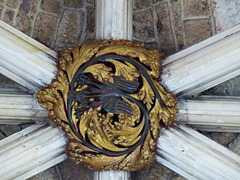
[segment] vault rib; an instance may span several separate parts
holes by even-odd
[[[240,43],[239,45],[240,37],[240,25],[238,25],[226,31],[212,37],[177,53],[166,58],[166,59],[163,63],[163,68],[162,81],[169,90],[175,94],[179,96],[190,96],[195,95],[208,89],[224,82],[239,75],[240,73]]]
[[[197,132],[190,128],[182,125],[178,125],[168,130],[162,129],[161,134],[158,140],[158,150],[157,161],[162,164],[175,171],[183,176],[188,179],[231,179],[236,180],[240,175],[240,156],[232,152],[226,148],[220,145]]]
[[[0,21],[0,67],[1,73],[25,87],[33,91],[37,91],[40,87],[50,83],[55,76],[56,70],[56,63],[55,61],[56,57],[56,53],[48,48],[42,44],[36,41],[19,31],[10,26],[2,21]]]
[[[225,97],[211,96],[202,96],[194,99],[187,99],[189,100],[179,99],[178,101],[177,108],[179,111],[177,115],[177,124],[184,124],[189,125],[197,129],[202,131],[221,132],[240,132],[240,121],[239,123],[240,115],[240,97],[233,97],[229,96]]]
[[[26,179],[43,171],[61,162],[67,158],[64,152],[65,150],[66,138],[63,133],[59,128],[55,128],[48,125],[33,125],[0,141],[0,168],[1,166],[0,177],[3,179]]]
[[[40,105],[32,95],[28,95],[19,93],[14,94],[12,93],[8,93],[7,89],[6,88],[6,92],[0,92],[0,124],[21,124],[41,122],[49,122],[48,117],[48,111],[40,106]]]

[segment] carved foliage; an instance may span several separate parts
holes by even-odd
[[[153,164],[156,147],[156,142],[161,126],[170,126],[175,120],[176,109],[175,108],[176,102],[172,95],[164,90],[162,86],[155,81],[159,78],[160,70],[160,60],[163,55],[156,50],[149,51],[143,48],[143,44],[135,43],[128,41],[96,41],[94,42],[89,42],[64,50],[59,53],[59,69],[57,77],[52,84],[40,90],[37,94],[38,101],[49,110],[49,118],[57,124],[61,126],[69,136],[69,141],[67,149],[69,158],[77,163],[82,163],[91,169],[98,170],[120,170],[135,171]],[[96,58],[100,59],[105,56],[104,60],[95,61],[91,64],[79,72],[80,67]],[[131,57],[132,61],[123,59]],[[124,57],[120,60],[113,57]],[[114,55],[108,58],[104,55]],[[80,75],[75,79],[76,73]],[[68,106],[70,110],[68,113]]]

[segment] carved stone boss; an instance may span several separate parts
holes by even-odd
[[[99,170],[118,170],[135,171],[153,164],[156,148],[156,144],[160,128],[171,126],[175,120],[175,115],[177,111],[175,107],[176,102],[172,94],[168,93],[157,81],[160,77],[161,67],[160,61],[163,56],[163,54],[156,50],[145,50],[142,43],[134,43],[130,41],[122,40],[116,41],[102,41],[86,42],[69,49],[60,51],[58,62],[59,67],[56,79],[49,85],[41,89],[37,94],[38,101],[49,110],[49,118],[56,124],[62,127],[69,137],[68,145],[66,149],[69,158],[78,164],[82,163],[90,169]]]

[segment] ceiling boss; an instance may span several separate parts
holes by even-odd
[[[99,170],[116,170],[135,171],[149,166],[153,164],[160,127],[168,127],[172,125],[175,120],[175,115],[177,111],[175,107],[176,103],[174,97],[163,88],[157,81],[160,77],[161,65],[160,61],[163,56],[163,54],[156,50],[147,50],[143,47],[143,43],[134,43],[130,41],[122,40],[115,41],[102,41],[86,42],[80,45],[60,51],[58,62],[59,67],[56,79],[49,85],[41,89],[37,94],[37,98],[44,108],[49,109],[49,118],[56,124],[62,127],[69,137],[68,147],[66,148],[69,158],[78,164],[82,163],[90,169]]]

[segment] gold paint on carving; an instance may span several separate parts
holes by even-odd
[[[67,150],[69,158],[78,164],[82,163],[90,169],[99,170],[118,170],[135,171],[149,166],[153,164],[159,132],[161,125],[170,126],[174,123],[177,111],[175,107],[176,101],[173,96],[169,93],[159,84],[154,80],[160,76],[160,61],[163,56],[163,54],[156,50],[147,50],[143,48],[143,43],[134,43],[130,41],[120,40],[116,41],[99,41],[89,42],[64,50],[59,53],[59,70],[56,78],[51,85],[41,89],[37,94],[38,101],[42,104],[43,107],[49,110],[49,118],[55,123],[63,128],[69,137],[69,141]],[[148,67],[147,71],[153,80],[155,86],[161,97],[163,105],[162,108],[156,99],[153,91],[147,80],[143,77],[133,65],[127,62],[122,63],[113,59],[106,59],[116,67],[114,75],[112,71],[112,68],[100,63],[89,66],[84,71],[84,73],[91,73],[95,79],[101,82],[114,82],[113,77],[120,76],[124,79],[130,81],[136,81],[140,76],[143,80],[143,85],[139,92],[131,95],[133,97],[143,102],[149,111],[150,123],[150,128],[142,145],[140,145],[131,153],[118,156],[110,156],[98,153],[94,150],[84,145],[73,132],[69,125],[66,112],[67,102],[67,98],[69,90],[69,84],[72,80],[74,75],[80,66],[94,57],[108,54],[115,54],[133,58]],[[144,126],[145,121],[140,119],[140,110],[138,106],[125,98],[121,98],[126,102],[130,104],[132,108],[132,116],[120,112],[118,115],[118,121],[113,122],[113,113],[101,114],[101,106],[96,108],[91,108],[87,110],[78,119],[74,114],[77,108],[83,106],[77,102],[72,103],[72,117],[75,128],[79,130],[84,139],[88,136],[90,142],[98,148],[104,148],[114,152],[126,150],[130,146],[136,143],[140,138],[140,134]],[[86,88],[88,85],[80,85],[76,87],[76,91],[80,91]]]

